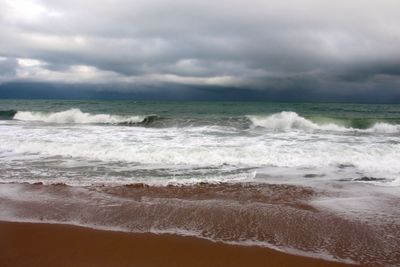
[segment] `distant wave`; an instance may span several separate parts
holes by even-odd
[[[343,132],[352,131],[366,132],[377,133],[400,133],[400,125],[396,125],[383,122],[378,122],[368,128],[364,129],[349,127],[335,123],[326,118],[324,122],[318,123],[303,117],[302,117],[295,112],[283,111],[284,112],[277,113],[270,115],[250,115],[246,117],[251,121],[253,126],[276,130],[286,130],[290,129],[309,130],[314,130],[337,131]]]
[[[124,116],[105,114],[95,114],[85,113],[78,109],[74,108],[65,111],[49,113],[41,112],[21,111],[15,112],[12,119],[23,121],[34,121],[50,123],[71,124],[114,124],[131,125],[142,124],[147,125],[158,119],[158,115],[140,116]]]

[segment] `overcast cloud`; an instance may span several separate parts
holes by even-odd
[[[144,86],[161,87],[167,85],[237,88],[255,90],[288,90],[310,88],[322,91],[340,90],[344,92],[360,92],[378,89],[396,91],[400,90],[400,0],[367,1],[363,0],[296,0],[283,1],[271,0],[207,0],[199,1],[177,0],[67,0],[1,0],[0,5],[0,83],[23,81],[81,84],[121,84],[130,90]]]

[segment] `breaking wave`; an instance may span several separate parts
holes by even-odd
[[[278,130],[284,130],[295,129],[308,131],[313,130],[338,131],[343,132],[353,131],[371,133],[400,133],[400,125],[396,124],[391,124],[384,122],[378,122],[370,127],[365,129],[361,129],[338,124],[334,122],[330,122],[326,117],[326,122],[317,123],[306,118],[302,117],[295,112],[283,111],[284,112],[277,113],[270,115],[265,116],[257,115],[250,115],[246,117],[251,121],[253,127],[261,127],[269,129]]]
[[[289,111],[282,111],[282,112],[266,115],[248,115],[244,117],[240,116],[229,122],[229,126],[240,128],[248,128],[250,122],[250,128],[260,127],[273,130],[288,130],[293,129],[307,131],[311,131],[318,130],[323,131],[346,132],[377,133],[391,134],[400,133],[400,124],[392,124],[387,122],[379,121],[372,123],[366,119],[360,119],[361,121],[354,122],[344,119],[334,119],[325,117],[313,118],[312,119],[303,117],[295,112]],[[157,115],[138,115],[128,116],[105,114],[94,114],[82,112],[80,109],[75,108],[58,112],[39,112],[27,111],[5,110],[0,111],[0,120],[13,120],[65,124],[103,124],[126,125],[161,126],[167,127],[179,125],[184,126],[188,126],[188,122],[179,118],[162,118]],[[210,120],[206,123],[213,125],[227,126],[226,121],[220,120]],[[200,119],[196,123],[196,117],[189,120],[189,126],[196,126],[203,125],[204,121]],[[162,121],[162,123],[156,123]]]
[[[41,112],[19,111],[13,114],[13,119],[23,121],[34,121],[50,123],[71,124],[116,124],[129,125],[144,124],[146,125],[158,119],[158,116],[154,115],[144,116],[124,116],[105,114],[95,114],[85,113],[78,109],[74,108],[65,111],[49,113]]]
[[[17,112],[16,110],[0,110],[0,120],[9,120],[13,119],[13,118]]]

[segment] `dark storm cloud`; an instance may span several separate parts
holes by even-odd
[[[308,0],[302,1],[269,1],[253,0],[249,1],[221,0],[212,1],[120,0],[95,1],[91,0],[5,0],[0,3],[0,31],[2,38],[0,45],[0,81],[30,81],[85,84],[118,84],[117,88],[138,88],[159,87],[168,88],[172,85],[181,85],[185,87],[213,88],[261,90],[274,93],[278,91],[323,93],[327,95],[334,91],[341,95],[373,90],[381,87],[391,91],[399,88],[400,72],[400,2],[396,0],[370,1],[355,0],[345,1]]]

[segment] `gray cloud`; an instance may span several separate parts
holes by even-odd
[[[13,77],[16,75],[16,70],[18,66],[18,61],[12,58],[0,58],[0,79],[5,79]]]
[[[400,2],[396,0],[368,1],[356,0],[339,0],[334,2],[325,0],[285,1],[269,0],[232,1],[224,0],[187,1],[145,0],[108,0],[99,2],[94,0],[5,0],[0,3],[0,33],[2,37],[0,44],[0,75],[2,81],[29,81],[100,84],[115,83],[132,85],[157,86],[176,84],[191,86],[214,86],[263,90],[286,90],[296,88],[317,88],[322,91],[337,90],[357,92],[382,86],[386,88],[398,88],[400,77]]]

